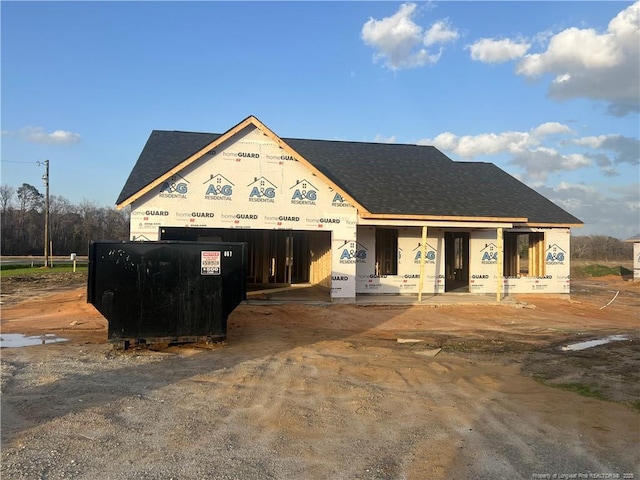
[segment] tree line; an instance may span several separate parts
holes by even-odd
[[[633,243],[622,241],[613,237],[601,235],[579,236],[571,235],[571,259],[582,259],[592,261],[608,261],[629,260],[633,259]]]
[[[77,206],[62,196],[51,195],[49,199],[49,226],[51,250],[52,255],[68,255],[72,253],[87,255],[90,241],[97,240],[129,240],[129,209],[117,210],[113,207],[102,207],[86,200]],[[14,256],[35,255],[44,255],[45,197],[35,186],[24,183],[17,189],[7,185],[0,186],[0,202],[1,254]]]
[[[50,196],[49,211],[50,236],[52,247],[51,255],[67,255],[74,252],[80,255],[87,255],[89,242],[95,240],[129,240],[130,209],[117,210],[113,207],[101,207],[86,201],[76,206],[63,196]],[[1,255],[43,255],[44,248],[45,199],[35,186],[24,183],[18,189],[5,185],[0,186],[1,242]],[[581,236],[571,236],[571,258],[599,261],[629,260],[634,256],[632,244],[612,237],[599,235]]]

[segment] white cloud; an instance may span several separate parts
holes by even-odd
[[[617,167],[623,164],[640,165],[640,140],[616,134],[574,138],[569,137],[575,133],[568,126],[558,122],[545,122],[526,132],[511,131],[498,133],[483,133],[476,135],[457,136],[450,132],[445,132],[433,138],[425,138],[418,141],[418,145],[432,145],[443,151],[467,159],[473,159],[481,156],[507,154],[511,156],[509,163],[520,167],[523,171],[523,179],[546,179],[549,173],[560,171],[570,171],[593,165],[599,166],[601,175],[609,177],[618,175]],[[573,152],[563,153],[547,145],[552,143],[566,151],[575,146]]]
[[[599,32],[594,29],[569,28],[550,37],[545,52],[527,54],[517,66],[516,73],[531,78],[539,78],[547,74],[556,76],[548,88],[548,95],[557,100],[583,97],[608,102],[610,114],[621,116],[640,109],[640,90],[638,86],[640,82],[640,2],[636,2],[618,14],[609,24],[606,32]]]
[[[536,147],[550,135],[571,133],[571,129],[565,125],[557,122],[548,122],[540,125],[527,132],[512,131],[499,133],[485,133],[473,136],[470,135],[459,137],[450,132],[445,132],[432,139],[421,139],[417,143],[423,145],[433,145],[440,149],[457,154],[465,158],[473,158],[478,156],[505,153],[517,154]]]
[[[414,22],[413,18],[416,12],[417,7],[416,3],[404,3],[394,15],[378,20],[371,18],[362,26],[361,37],[364,43],[375,48],[374,61],[382,60],[387,67],[393,70],[413,68],[435,63],[439,60],[442,50],[434,54],[425,48],[455,40],[458,36],[458,32],[443,20],[436,22],[424,33],[422,27]]]
[[[561,181],[555,189],[555,191],[560,191],[564,190],[577,189],[582,190],[587,192],[590,191],[595,192],[595,188],[591,187],[581,184],[572,184],[568,182],[562,181]]]
[[[423,42],[426,47],[436,44],[445,43],[458,39],[459,33],[453,28],[449,24],[447,20],[442,20],[433,24],[425,34]]]
[[[550,40],[546,52],[539,54],[532,54],[523,59],[518,68],[518,73],[533,77],[541,75],[545,73],[557,71],[565,73],[567,69],[572,70],[583,68],[587,70],[611,68],[621,60],[619,52],[616,45],[609,36],[599,35],[594,29],[580,29],[573,27],[554,35]]]
[[[582,154],[577,153],[567,154],[563,154],[551,148],[540,147],[536,149],[523,151],[514,156],[508,163],[519,166],[525,171],[528,178],[543,180],[547,178],[548,174],[559,171],[571,171],[592,165],[592,160]]]
[[[473,136],[469,135],[459,137],[450,132],[446,132],[431,139],[427,138],[416,142],[421,145],[432,145],[445,152],[454,154],[467,159],[472,159],[478,156],[507,154],[511,157],[508,163],[520,167],[524,173],[518,176],[519,180],[540,181],[545,180],[551,172],[571,171],[590,166],[595,163],[602,168],[602,173],[609,176],[617,174],[610,166],[613,162],[606,157],[600,159],[597,152],[574,152],[564,153],[545,144],[552,142],[570,144],[565,137],[574,133],[568,126],[557,122],[547,122],[539,125],[526,132],[513,131],[498,133],[484,133]],[[601,148],[612,139],[606,139],[599,142]],[[589,142],[593,144],[596,140],[581,140],[582,144]],[[630,151],[629,144],[621,142]]]
[[[66,145],[79,143],[81,140],[81,135],[77,133],[61,130],[56,130],[50,133],[45,132],[43,127],[26,126],[16,131],[2,131],[2,136],[8,136],[17,137],[24,141],[32,143],[48,145]]]
[[[573,140],[574,144],[602,150],[613,153],[613,160],[609,163],[614,163],[618,164],[627,163],[632,165],[636,165],[640,164],[640,140],[636,138],[625,137],[618,134],[612,134],[608,135],[602,135],[595,137],[584,137]]]
[[[488,155],[495,154],[507,151],[513,153],[519,152],[536,143],[534,139],[530,134],[519,132],[504,132],[500,134],[482,134],[474,136],[465,136],[460,138],[458,149],[458,153],[464,157],[470,158],[480,155]]]
[[[441,150],[455,152],[458,145],[459,141],[458,137],[454,134],[450,132],[445,132],[432,139],[422,139],[417,142],[418,145],[431,145],[435,146]]]
[[[555,187],[534,187],[538,192],[585,222],[584,228],[577,230],[575,234],[582,235],[599,234],[612,236],[616,238],[625,239],[637,233],[640,229],[638,213],[640,209],[640,186],[637,182],[608,189],[598,186],[561,182]]]
[[[531,45],[524,41],[516,41],[508,39],[497,40],[488,38],[484,38],[477,41],[473,44],[467,47],[471,53],[471,58],[474,60],[492,64],[502,63],[518,59],[523,57],[529,49]]]
[[[539,138],[544,138],[551,135],[558,134],[568,134],[573,131],[567,126],[557,122],[547,122],[542,124],[537,127],[533,128],[531,132],[534,137]]]
[[[601,174],[605,176],[614,176],[618,175],[616,165],[626,164],[635,165],[640,165],[640,140],[636,138],[631,138],[616,134],[583,137],[572,140],[573,145],[582,146],[594,150],[585,153],[585,155],[593,160],[601,169]]]
[[[592,148],[599,148],[607,137],[606,135],[601,135],[599,136],[594,136],[578,138],[573,140],[573,143],[577,145],[586,146]]]
[[[506,132],[498,134],[491,133],[481,134],[473,136],[468,135],[466,136],[458,137],[449,132],[437,136],[433,139],[425,139],[418,141],[418,144],[427,144],[435,146],[439,149],[452,152],[465,158],[472,158],[483,155],[493,155],[510,151],[518,151],[528,144],[532,139],[528,134],[517,132]]]
[[[385,137],[379,134],[376,134],[374,141],[376,143],[396,143],[396,136],[393,136]]]

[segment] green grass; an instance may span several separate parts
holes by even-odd
[[[38,268],[42,266],[42,262],[36,262],[38,263],[33,263],[33,267],[29,264],[25,263],[15,264],[1,265],[0,268],[1,271],[9,270],[28,269]]]
[[[69,264],[61,265],[58,266],[54,264],[54,267],[44,268],[40,265],[29,266],[21,265],[3,265],[1,268],[0,275],[2,278],[16,276],[34,275],[38,274],[53,275],[63,273],[73,272],[73,265]],[[87,267],[86,263],[81,265],[76,265],[76,272],[87,272]]]
[[[537,381],[546,386],[573,392],[585,397],[595,398],[603,400],[610,400],[602,392],[587,384],[581,383],[553,383],[547,380],[540,375],[534,375],[533,378]]]
[[[577,383],[568,383],[564,384],[547,384],[555,387],[565,390],[574,392],[582,396],[595,398],[603,400],[607,400],[607,397],[603,393],[598,390],[587,384]]]
[[[622,266],[609,266],[598,264],[588,264],[590,265],[576,266],[572,267],[572,277],[577,278],[599,277],[611,275],[618,276],[622,276],[633,275],[632,271]]]

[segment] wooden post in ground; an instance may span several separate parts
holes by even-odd
[[[418,301],[421,302],[422,297],[422,293],[424,281],[424,273],[426,250],[427,227],[426,225],[422,227],[422,237],[421,250],[420,265],[419,284],[418,297]]]
[[[497,294],[497,301],[500,303],[503,284],[503,257],[504,253],[503,242],[503,228],[499,227],[497,230]]]

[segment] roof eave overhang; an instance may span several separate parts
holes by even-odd
[[[529,222],[527,217],[500,217],[486,216],[482,217],[476,216],[450,216],[428,215],[383,214],[377,214],[366,211],[359,211],[359,216],[364,219],[371,220],[397,220],[420,221],[428,222],[433,221],[468,222],[481,224],[482,223],[510,223],[514,226],[522,227],[551,228],[580,228],[585,225],[582,223],[559,223],[537,222]]]
[[[487,222],[522,223],[527,223],[527,217],[498,217],[488,216],[484,217],[470,216],[457,216],[435,215],[418,215],[396,214],[377,214],[364,211],[359,211],[359,216],[364,219],[395,220],[406,220],[429,221],[451,221],[480,222],[478,223]]]
[[[582,223],[543,223],[525,222],[516,226],[529,227],[535,227],[539,228],[543,227],[552,228],[581,228],[585,225]]]

